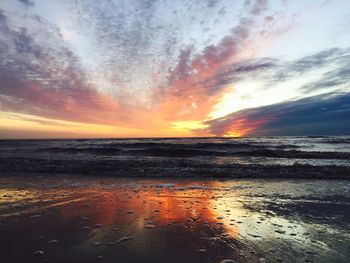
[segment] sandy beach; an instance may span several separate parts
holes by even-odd
[[[35,175],[30,176],[20,175],[0,177],[0,242],[3,262],[100,262],[214,262],[348,262],[349,257],[350,181],[336,180],[229,179],[148,179],[95,177],[62,175],[56,176]],[[235,261],[221,261],[227,259]]]

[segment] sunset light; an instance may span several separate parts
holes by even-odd
[[[331,102],[336,97],[348,96],[349,88],[348,79],[345,75],[348,65],[346,59],[349,55],[348,33],[339,18],[346,16],[345,1],[312,1],[299,4],[286,1],[204,1],[195,5],[187,1],[174,2],[138,1],[124,6],[116,0],[98,5],[91,1],[57,1],[5,0],[0,3],[1,50],[0,83],[0,110],[2,114],[2,123],[0,127],[0,138],[113,137],[153,137],[244,136],[278,134],[293,134],[293,129],[281,128],[279,123],[293,113],[289,111],[282,114],[264,110],[266,106],[282,108],[289,103],[299,104],[302,100],[322,96],[322,100]],[[311,132],[305,123],[298,123],[305,135]],[[251,111],[262,112],[258,119],[251,118]],[[268,120],[262,125],[254,125],[255,121],[261,123],[261,119]],[[244,123],[235,123],[234,119],[246,119]],[[315,45],[309,46],[311,37]],[[318,107],[313,103],[309,103],[309,107]],[[342,121],[338,120],[337,125],[342,125]],[[222,127],[224,117],[226,127]],[[288,41],[295,44],[287,45]]]
[[[1,262],[52,263],[166,263],[267,263],[286,262],[349,263],[350,182],[350,0],[25,0],[0,0],[0,234]]]

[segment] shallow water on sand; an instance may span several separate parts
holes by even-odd
[[[225,259],[231,259],[237,262],[280,262],[347,262],[350,257],[350,181],[304,180],[279,180],[273,179],[245,180],[143,179],[80,177],[43,177],[4,177],[0,179],[0,242],[2,262],[94,262],[98,259],[102,262],[219,262]]]

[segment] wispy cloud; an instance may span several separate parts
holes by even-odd
[[[26,0],[5,0],[0,3],[0,111],[33,115],[46,119],[37,124],[51,124],[49,119],[121,127],[144,131],[147,135],[156,130],[165,134],[170,134],[180,127],[185,135],[217,135],[254,134],[270,123],[287,117],[282,114],[268,114],[268,109],[275,110],[283,105],[321,94],[349,92],[350,48],[333,47],[291,60],[273,56],[260,57],[259,52],[277,39],[288,33],[294,25],[297,16],[285,9],[287,4],[283,1],[275,2],[265,0],[243,1],[207,0],[195,4],[191,1],[131,1],[116,0],[100,3],[92,0],[82,1],[53,1],[45,2]],[[226,109],[219,116],[229,115],[224,118],[213,119],[213,112],[224,102]],[[259,101],[258,97],[264,98],[264,94],[269,94],[270,100]],[[241,90],[254,84],[257,88],[245,91]],[[265,108],[260,106],[275,104],[276,108]],[[270,95],[275,93],[284,93],[277,98]],[[231,113],[245,108],[245,113]],[[233,98],[237,101],[222,101],[226,98]],[[260,109],[262,115],[250,112]],[[241,103],[250,99],[250,103]],[[230,110],[230,103],[235,106]]]

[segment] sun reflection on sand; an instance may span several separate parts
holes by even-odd
[[[77,218],[87,218],[86,225],[95,234],[84,244],[90,244],[102,239],[106,234],[116,228],[127,227],[125,234],[128,235],[150,231],[147,227],[150,224],[159,229],[165,229],[171,227],[200,228],[207,227],[212,234],[207,234],[211,237],[218,234],[228,236],[232,238],[237,238],[239,231],[238,225],[233,225],[227,216],[225,210],[232,209],[230,206],[234,200],[227,200],[227,204],[224,204],[214,196],[220,195],[220,186],[213,182],[204,185],[194,186],[190,184],[181,184],[181,187],[177,186],[165,187],[161,184],[153,185],[148,184],[136,186],[106,188],[80,188],[72,193],[70,199],[77,201],[78,209],[71,209],[71,207],[63,205],[59,207],[59,212],[60,220],[69,222]],[[235,216],[242,215],[245,213],[241,205],[233,211]],[[87,197],[80,201],[78,197]],[[56,192],[56,197],[60,196]],[[223,217],[223,220],[217,219]],[[101,228],[95,226],[102,226]]]
[[[14,203],[19,202],[37,197],[37,195],[35,192],[26,190],[22,190],[4,189],[0,189],[0,204],[5,203]]]

